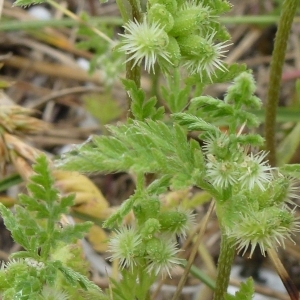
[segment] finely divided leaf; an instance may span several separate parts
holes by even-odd
[[[69,243],[74,242],[74,239],[81,239],[84,235],[90,228],[93,224],[92,222],[85,222],[83,223],[74,225],[68,225],[64,227],[64,228],[60,230],[58,235],[58,239],[66,243]]]
[[[91,281],[85,276],[84,276],[70,268],[62,265],[63,264],[59,264],[57,267],[64,276],[67,281],[72,285],[74,286],[78,284],[85,290],[92,289],[98,290],[99,292],[101,291],[100,288]]]
[[[28,183],[29,195],[21,195],[20,200],[20,205],[15,205],[15,212],[14,214],[8,209],[4,205],[0,204],[0,212],[4,220],[6,226],[11,232],[13,239],[26,250],[16,253],[14,257],[19,259],[7,264],[5,269],[0,270],[0,279],[2,274],[8,275],[11,283],[13,297],[20,294],[22,299],[40,299],[42,287],[49,285],[53,286],[62,280],[57,275],[58,269],[64,276],[67,283],[63,283],[70,290],[70,285],[74,286],[74,291],[77,292],[79,286],[85,290],[91,289],[99,293],[100,289],[87,278],[69,267],[63,265],[65,261],[64,257],[60,256],[55,257],[53,254],[56,250],[61,248],[63,243],[69,243],[81,238],[93,223],[89,222],[73,225],[68,225],[64,227],[57,226],[62,213],[67,211],[67,208],[72,205],[74,196],[67,196],[60,199],[57,191],[53,187],[54,182],[45,156],[37,158],[36,164],[33,168],[36,173],[31,179],[31,183]],[[3,299],[12,299],[7,288],[3,295]],[[105,299],[105,298],[99,294],[99,299]],[[21,268],[25,266],[25,270]]]
[[[164,108],[162,107],[156,108],[155,106],[157,101],[156,97],[153,97],[146,101],[145,99],[145,95],[142,89],[138,88],[135,83],[134,81],[130,80],[123,79],[122,82],[124,86],[132,101],[131,102],[131,111],[136,120],[142,121],[148,118],[150,118],[153,120],[157,120],[162,119],[162,118],[164,114]]]
[[[14,6],[24,6],[24,7],[32,5],[39,4],[46,2],[48,1],[44,0],[17,0],[14,2]]]
[[[228,104],[223,101],[214,98],[209,96],[199,96],[201,97],[192,98],[191,103],[199,108],[201,107],[201,110],[205,113],[213,114],[215,116],[228,116],[226,115],[232,116],[234,112],[234,110],[233,106]]]
[[[166,81],[167,79],[167,82],[168,88],[167,88],[163,86],[161,88],[161,92],[164,100],[167,104],[171,112],[174,113],[182,111],[187,105],[190,99],[190,95],[192,88],[192,86],[187,84],[184,88],[181,89],[181,75],[180,71],[175,69],[173,74],[171,75],[173,76],[167,76]]]
[[[131,170],[135,172],[150,173],[157,173],[160,175],[167,175],[172,177],[171,183],[178,187],[186,187],[195,182],[192,175],[194,168],[203,169],[203,164],[199,165],[195,165],[195,152],[201,152],[200,148],[191,147],[184,130],[178,124],[171,127],[160,121],[148,120],[144,122],[140,121],[134,121],[130,124],[126,124],[118,126],[107,126],[108,130],[112,133],[112,137],[103,136],[95,137],[91,144],[85,144],[81,149],[79,147],[80,155],[71,153],[65,155],[59,163],[64,169],[86,171],[91,172],[96,170],[105,172],[126,171]],[[200,119],[192,117],[186,114],[176,114],[182,123],[187,124],[196,128],[216,132],[217,128],[207,123]],[[92,161],[93,165],[83,163],[83,161]]]
[[[177,113],[172,115],[172,118],[176,120],[180,125],[184,125],[187,126],[188,130],[191,130],[204,131],[213,135],[215,135],[221,131],[215,126],[206,122],[202,119],[187,113]]]
[[[253,298],[254,292],[253,280],[250,276],[250,278],[248,278],[246,282],[241,283],[239,291],[236,292],[234,296],[229,294],[225,295],[225,300],[250,300]]]
[[[22,246],[26,249],[29,248],[29,238],[25,235],[24,234],[22,229],[17,222],[17,221],[15,217],[10,210],[6,208],[3,204],[0,204],[0,212],[4,220],[5,225],[7,229],[11,232],[11,234],[15,242],[16,242]]]

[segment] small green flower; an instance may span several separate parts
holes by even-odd
[[[152,69],[154,74],[154,66],[157,59],[159,57],[169,62],[170,55],[166,49],[168,45],[169,41],[168,35],[164,30],[159,23],[155,22],[149,24],[145,18],[142,23],[134,22],[130,20],[124,27],[126,31],[125,34],[119,34],[124,37],[124,39],[120,48],[120,51],[124,51],[129,57],[126,62],[132,60],[134,61],[133,67],[137,65],[141,64],[142,60],[145,59],[145,69],[150,73]]]
[[[273,176],[271,172],[272,169],[268,162],[264,160],[267,154],[267,153],[262,151],[255,155],[252,153],[245,157],[244,161],[241,165],[241,176],[239,180],[241,183],[242,188],[247,188],[251,190],[257,185],[263,192],[265,189],[265,185],[269,183],[272,180]]]
[[[238,181],[237,176],[238,178],[238,174],[236,170],[235,163],[234,163],[227,161],[217,161],[213,155],[208,155],[209,162],[207,164],[207,177],[210,182],[214,187],[222,189],[225,189],[237,183]]]
[[[204,150],[206,155],[213,155],[218,160],[229,160],[229,159],[234,162],[239,161],[242,155],[243,156],[244,155],[243,150],[243,149],[237,142],[233,143],[227,133],[221,133],[216,135],[208,134],[205,138],[203,149]]]
[[[108,251],[113,254],[108,258],[112,261],[118,259],[121,261],[119,263],[122,268],[127,267],[131,268],[136,264],[135,259],[135,255],[137,250],[137,246],[141,243],[141,236],[137,233],[135,229],[131,228],[124,227],[117,231],[116,230],[116,235],[110,241],[108,247]]]

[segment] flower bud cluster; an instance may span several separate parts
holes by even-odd
[[[298,198],[296,180],[288,176],[284,176],[276,168],[272,168],[265,159],[267,153],[262,151],[255,154],[252,152],[248,153],[249,148],[261,145],[263,141],[260,135],[236,133],[236,128],[242,124],[249,127],[257,124],[256,116],[245,111],[244,108],[257,108],[261,107],[261,101],[254,95],[255,89],[255,82],[251,72],[244,72],[235,78],[233,85],[229,89],[223,101],[205,96],[195,98],[191,101],[198,109],[202,109],[204,113],[209,113],[215,117],[217,122],[223,116],[229,125],[228,132],[222,132],[218,127],[208,127],[200,137],[204,141],[203,152],[206,161],[205,165],[204,178],[216,191],[217,212],[223,228],[228,237],[233,238],[236,242],[238,250],[243,250],[244,254],[249,247],[251,256],[255,247],[259,246],[263,254],[269,248],[280,245],[284,246],[284,240],[291,237],[292,231],[299,231],[300,225],[294,215],[294,210],[290,209],[292,198]]]
[[[196,0],[185,1],[177,0],[149,0],[147,12],[140,24],[136,21],[130,21],[124,26],[126,33],[120,35],[124,37],[120,49],[128,55],[127,61],[134,60],[133,66],[141,64],[142,60],[145,59],[145,68],[148,72],[153,71],[155,63],[158,62],[163,71],[170,71],[171,67],[176,67],[181,63],[186,67],[190,74],[199,74],[201,79],[204,75],[212,80],[211,76],[215,73],[215,69],[219,69],[223,71],[227,70],[221,59],[226,51],[224,48],[227,47],[226,42],[229,36],[226,30],[218,22],[218,16],[220,13],[230,9],[230,5],[225,1],[206,1],[205,6]],[[219,40],[216,44],[215,40]]]
[[[298,220],[294,215],[294,210],[292,210],[285,204],[292,201],[288,196],[291,186],[288,185],[284,186],[278,185],[280,181],[276,177],[269,184],[263,193],[258,187],[251,191],[244,190],[240,192],[234,197],[235,205],[235,209],[239,209],[239,213],[234,216],[231,220],[231,224],[228,224],[227,231],[228,236],[234,238],[237,245],[238,251],[243,251],[243,255],[250,247],[250,258],[256,246],[259,246],[263,256],[268,248],[273,248],[277,249],[278,246],[283,246],[286,238],[290,239],[293,232],[300,230],[300,224]],[[281,173],[278,177],[282,177]],[[280,188],[283,190],[279,192]],[[242,197],[244,194],[246,197]]]
[[[222,190],[236,185],[243,189],[243,188],[251,190],[257,186],[263,191],[265,187],[272,179],[271,170],[272,169],[264,160],[266,153],[263,151],[255,155],[245,153],[245,148],[239,144],[236,135],[233,134],[229,135],[220,132],[220,134],[215,137],[211,135],[205,142],[204,150],[207,158],[207,180],[217,189]]]
[[[284,242],[286,238],[291,239],[291,235],[293,231],[299,231],[300,225],[294,215],[294,211],[290,209],[287,203],[292,204],[291,197],[296,197],[296,191],[295,180],[289,177],[285,177],[273,168],[265,161],[266,153],[262,151],[254,155],[253,153],[247,154],[243,146],[238,143],[238,137],[221,132],[219,136],[211,136],[207,139],[204,147],[204,151],[207,159],[206,169],[206,180],[212,184],[220,193],[220,199],[216,199],[219,203],[219,209],[223,225],[227,235],[235,240],[239,251],[243,251],[243,255],[250,247],[250,257],[256,246],[259,246],[263,255],[268,248],[277,248],[277,246],[284,246]]]
[[[115,236],[109,241],[109,250],[112,254],[110,257],[111,260],[119,259],[119,263],[122,268],[126,267],[132,270],[134,266],[140,265],[141,259],[145,262],[144,266],[147,270],[149,274],[159,274],[172,276],[170,271],[174,264],[180,264],[181,260],[175,256],[179,251],[176,242],[176,235],[185,236],[187,231],[193,222],[193,215],[188,211],[181,209],[166,211],[161,211],[160,207],[160,201],[155,198],[141,199],[133,208],[136,219],[136,225],[131,227],[123,227],[117,231]]]

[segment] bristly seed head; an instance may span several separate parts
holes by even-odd
[[[123,45],[120,47],[120,51],[123,51],[129,56],[126,62],[132,60],[134,60],[133,67],[137,65],[141,64],[142,60],[145,59],[145,69],[150,73],[152,69],[154,74],[154,66],[156,61],[158,57],[162,58],[170,63],[171,63],[169,59],[170,55],[166,49],[168,45],[169,41],[168,35],[160,25],[160,24],[155,22],[150,24],[145,18],[141,23],[135,22],[130,20],[124,27],[126,31],[125,34],[119,34],[125,38],[122,42]]]

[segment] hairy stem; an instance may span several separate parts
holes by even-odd
[[[119,10],[122,17],[123,23],[129,22],[128,21],[130,18],[130,14],[128,8],[129,4],[128,3],[127,1],[120,0],[116,0],[117,5]],[[128,5],[126,5],[127,3]]]
[[[138,65],[133,66],[134,64],[134,60],[128,60],[126,63],[126,79],[129,79],[134,81],[137,87],[140,87],[140,82],[141,76],[140,69],[140,65],[136,64]],[[129,0],[129,2],[131,6],[132,13],[132,17],[133,21],[137,22],[141,22],[142,16],[139,0]],[[128,104],[128,117],[132,117],[132,114],[130,109],[131,105],[131,100],[128,94],[127,98]]]
[[[224,296],[227,291],[228,286],[230,277],[231,266],[234,258],[235,252],[234,242],[232,239],[228,239],[226,235],[223,233],[221,238],[221,242],[220,255],[218,261],[218,270],[216,282],[216,288],[214,296],[214,300],[224,300]]]
[[[275,42],[273,54],[271,64],[269,86],[268,90],[266,107],[265,124],[265,128],[266,150],[269,152],[268,157],[269,161],[272,166],[276,166],[276,155],[275,134],[276,114],[279,96],[282,71],[286,50],[287,42],[289,35],[294,15],[295,15],[298,0],[285,0],[282,7],[282,12],[280,18],[277,32]]]

